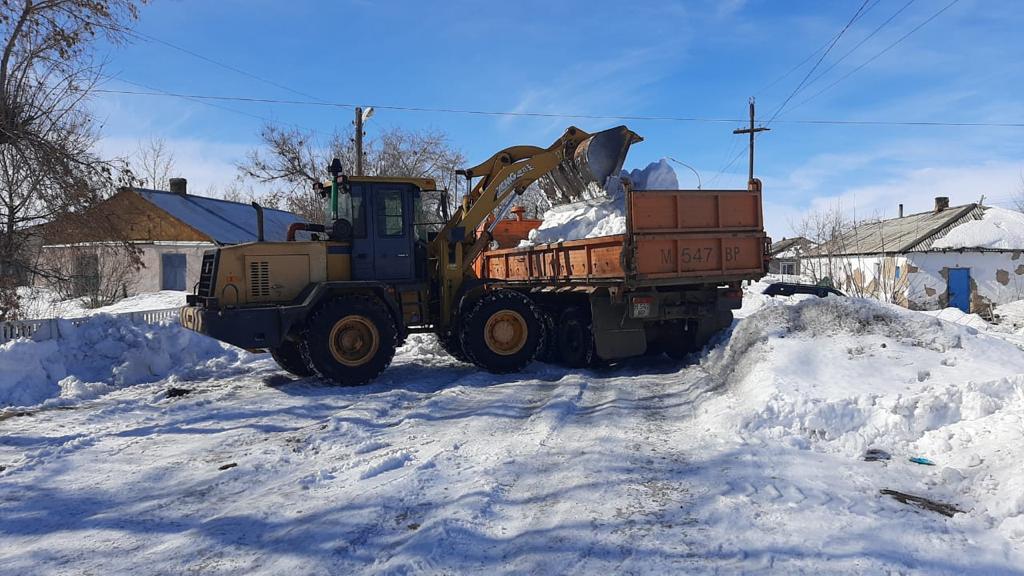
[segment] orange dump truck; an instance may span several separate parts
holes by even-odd
[[[766,273],[769,239],[764,232],[760,181],[754,179],[747,190],[647,190],[626,192],[626,233],[617,235],[539,245],[527,248],[502,248],[484,252],[476,266],[482,281],[493,287],[505,287],[529,292],[547,326],[546,343],[541,358],[571,366],[585,366],[596,359],[613,360],[650,353],[665,353],[677,358],[699,349],[716,333],[732,324],[732,310],[741,307],[741,281],[759,279]]]

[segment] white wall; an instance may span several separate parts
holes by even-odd
[[[950,252],[934,251],[892,256],[833,256],[830,262],[824,258],[805,258],[803,262],[804,281],[812,282],[824,275],[830,275],[835,286],[852,296],[866,296],[916,309],[935,310],[948,306],[946,270],[950,268],[966,268],[970,270],[971,286],[971,312],[987,313],[989,306],[1024,299],[1024,252],[980,252],[976,251]],[[811,271],[817,271],[818,278],[811,278]]]
[[[191,292],[192,288],[199,278],[201,264],[204,251],[215,247],[212,243],[202,243],[188,242],[180,243],[162,242],[151,244],[140,244],[136,245],[142,250],[142,261],[144,268],[139,271],[137,280],[129,295],[159,291],[161,287],[162,272],[161,267],[162,254],[171,253],[186,254],[186,291]]]
[[[927,309],[938,309],[947,306],[945,270],[949,268],[970,268],[972,312],[986,312],[989,305],[998,304],[1024,299],[1024,255],[1020,252],[965,252],[929,252],[908,254],[907,295],[912,307]]]

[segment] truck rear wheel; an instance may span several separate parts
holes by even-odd
[[[591,323],[590,315],[576,306],[563,311],[556,328],[557,332],[557,359],[562,365],[573,368],[579,368],[588,366],[592,363],[594,356],[594,341]]]
[[[375,297],[359,294],[347,294],[342,297],[324,303],[311,315],[301,347],[304,357],[315,372],[322,378],[343,386],[356,386],[369,382],[387,368],[393,358],[397,343],[397,330],[393,319],[383,304]]]
[[[474,364],[491,372],[500,373],[517,372],[529,364],[535,357],[544,340],[542,326],[532,302],[526,296],[511,290],[500,290],[484,295],[466,316],[462,324],[461,338],[463,350]]]
[[[284,340],[280,346],[270,348],[270,353],[272,357],[279,366],[286,371],[296,376],[303,377],[309,377],[315,374],[312,368],[307,362],[303,356],[299,343],[291,340]]]

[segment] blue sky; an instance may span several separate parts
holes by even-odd
[[[628,115],[739,119],[746,116],[747,97],[757,97],[759,115],[767,119],[801,82],[824,48],[863,4],[863,0],[747,0],[652,2],[433,2],[180,0],[157,2],[143,8],[136,30],[273,82],[265,82],[219,67],[151,40],[101,49],[108,61],[106,89],[141,90],[140,85],[168,92],[307,100],[297,92],[340,103],[595,115]],[[1024,122],[1024,39],[1024,9],[1018,1],[961,0],[881,57],[817,95],[948,4],[945,0],[876,0],[869,0],[860,18],[842,36],[814,73],[828,72],[798,93],[758,142],[757,173],[765,183],[765,214],[769,232],[777,238],[792,235],[792,225],[806,210],[838,204],[856,217],[894,216],[899,202],[910,212],[930,209],[933,196],[948,195],[954,204],[976,201],[983,194],[997,205],[1008,204],[1021,185],[1024,128],[813,125],[785,122],[795,120],[862,120],[964,122]],[[352,121],[348,109],[274,104],[216,103],[219,107],[177,98],[100,94],[92,102],[102,122],[102,149],[109,154],[130,154],[139,139],[162,137],[173,147],[179,171],[197,192],[219,189],[236,177],[233,165],[255,144],[258,129],[266,119],[326,132]],[[706,187],[743,187],[746,176],[746,156],[723,168],[745,148],[745,141],[732,133],[738,122],[625,121],[646,139],[632,150],[626,167],[637,167],[669,155],[697,168]],[[507,117],[379,110],[366,126],[369,133],[391,126],[444,129],[473,164],[512,144],[547,145],[572,123],[591,132],[624,122],[612,120]],[[847,57],[839,59],[903,7],[903,11]],[[693,173],[679,168],[680,184],[695,188]]]

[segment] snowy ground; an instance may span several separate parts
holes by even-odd
[[[18,291],[21,308],[21,317],[28,319],[69,318],[85,317],[98,314],[156,310],[184,306],[187,292],[168,290],[137,295],[122,299],[112,305],[96,308],[87,308],[82,298],[62,300],[53,292],[44,288],[34,288],[20,287]]]
[[[357,389],[335,389],[288,377],[265,356],[201,349],[193,367],[144,369],[98,396],[69,397],[0,417],[0,573],[430,573],[874,573],[1023,574],[1024,561],[1024,476],[1019,461],[1024,432],[1024,351],[986,332],[872,302],[831,298],[774,299],[751,295],[732,334],[690,366],[650,357],[600,371],[570,371],[536,363],[524,374],[495,377],[449,359],[426,337],[413,337],[378,383]],[[924,496],[966,510],[951,518],[897,502],[883,488]],[[860,458],[869,447],[888,451],[892,460],[871,463]],[[114,380],[113,369],[78,376]],[[928,457],[936,466],[913,464],[910,456]],[[192,391],[180,397],[168,394],[174,387]]]

